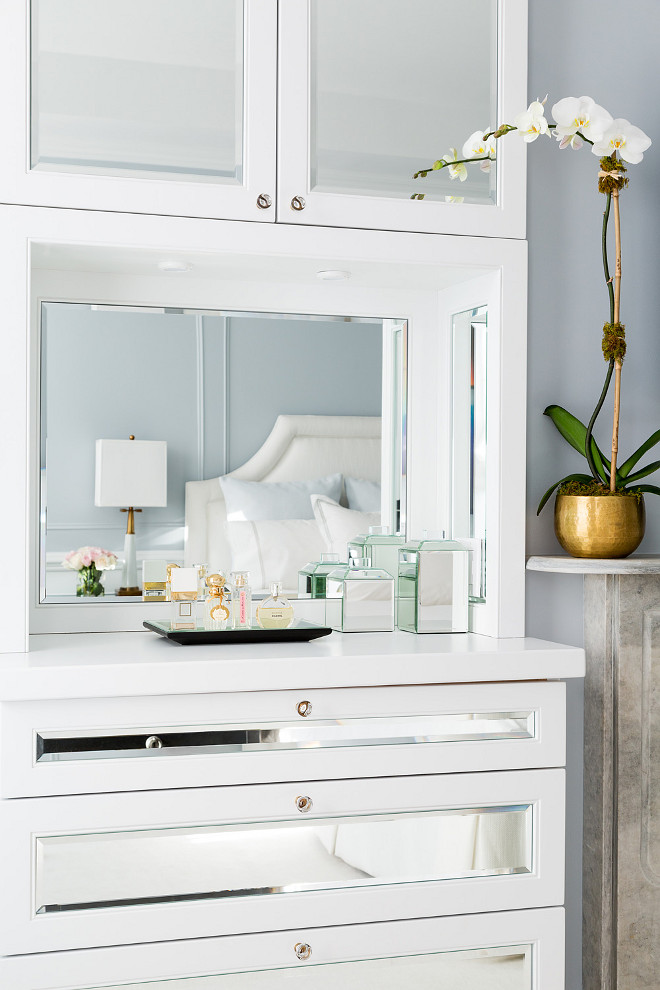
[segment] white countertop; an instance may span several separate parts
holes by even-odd
[[[560,679],[585,676],[584,650],[529,638],[497,639],[473,634],[419,635],[400,633],[333,634],[310,643],[210,646],[178,646],[148,631],[119,633],[38,635],[30,638],[30,653],[0,654],[0,700],[33,700],[315,688],[408,684]]]

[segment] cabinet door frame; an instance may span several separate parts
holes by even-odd
[[[565,772],[559,769],[544,770],[331,781],[94,795],[7,801],[0,802],[0,861],[4,895],[0,913],[0,952],[4,955],[189,938],[295,928],[305,923],[316,927],[418,917],[559,906],[564,902],[564,834]],[[513,874],[335,887],[271,894],[111,906],[37,914],[37,837],[214,825],[291,823],[294,828],[368,815],[531,805],[531,872]],[[312,799],[311,813],[301,815],[296,805],[300,794]]]
[[[285,0],[279,7],[278,179],[278,222],[513,238],[524,238],[526,227],[526,145],[515,136],[498,142],[497,203],[492,205],[456,204],[443,202],[399,200],[386,197],[314,192],[309,185],[311,120],[309,101],[311,85],[310,62],[310,0]],[[527,0],[498,0],[498,123],[509,122],[527,106]],[[297,211],[291,205],[294,197],[303,197],[305,208]],[[465,139],[472,129],[470,121],[466,121],[465,134],[456,136],[457,142]],[[415,191],[424,192],[426,187],[421,184]],[[439,148],[437,154],[442,155],[447,149]],[[433,182],[433,177],[421,181]]]
[[[277,0],[244,0],[243,184],[233,186],[217,183],[126,176],[99,175],[78,171],[72,173],[34,169],[30,165],[31,97],[31,0],[15,0],[3,9],[3,31],[0,41],[0,85],[5,96],[5,132],[8,138],[0,158],[0,201],[5,203],[120,212],[274,222],[277,61],[274,39],[277,28]],[[259,194],[268,194],[274,203],[270,208],[260,209],[256,202]]]
[[[559,990],[564,987],[564,910],[560,907],[543,909],[439,918],[435,917],[319,929],[303,928],[287,931],[91,949],[0,958],[0,983],[15,990],[61,990],[65,988],[95,988],[102,977],[105,986],[117,990],[119,985],[145,982],[145,990],[156,980],[174,980],[245,972],[246,967],[271,972],[272,986],[277,987],[277,971],[367,959],[373,959],[509,945],[532,945],[532,989],[537,990]],[[294,948],[297,942],[310,944],[313,954],[306,960],[298,960]],[[231,990],[228,980],[222,990]]]

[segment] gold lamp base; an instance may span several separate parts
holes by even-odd
[[[570,555],[580,558],[605,559],[626,557],[638,547],[643,537],[645,528],[645,509],[643,497],[628,495],[598,495],[594,496],[558,495],[555,502],[555,533],[560,544]]]
[[[139,587],[121,587],[115,592],[119,596],[132,596],[134,597],[142,595],[142,589]]]

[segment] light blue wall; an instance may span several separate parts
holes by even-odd
[[[624,456],[660,425],[660,333],[658,329],[656,289],[660,239],[660,104],[658,100],[658,39],[660,35],[660,4],[655,0],[553,0],[530,0],[529,99],[550,95],[548,105],[566,95],[590,95],[616,117],[625,117],[644,129],[655,142],[641,165],[630,166],[631,186],[621,196],[623,249],[622,321],[626,324],[629,350],[623,370],[620,448]],[[528,496],[527,553],[532,554],[557,553],[550,506],[538,519],[534,513],[541,493],[556,479],[576,469],[580,459],[558,436],[542,411],[550,401],[565,405],[581,418],[589,416],[599,394],[606,369],[600,353],[601,329],[609,315],[600,259],[600,232],[604,197],[595,191],[597,159],[588,149],[561,152],[543,137],[529,147],[528,226],[530,268],[528,397]],[[567,871],[567,990],[581,988],[582,691],[579,683],[569,687]],[[527,633],[579,646],[582,642],[582,578],[573,576],[529,574],[527,582]],[[660,499],[647,496],[648,527],[640,552],[660,553]],[[602,415],[597,434],[605,448],[612,403]]]
[[[280,413],[344,415],[381,415],[382,324],[250,317],[229,317],[111,311],[64,304],[45,304],[44,367],[48,551],[63,551],[88,543],[120,548],[126,519],[115,509],[94,507],[95,439],[135,436],[140,439],[165,439],[168,443],[168,507],[144,509],[136,525],[138,550],[183,547],[184,487],[185,481],[217,476],[242,464],[260,447]]]

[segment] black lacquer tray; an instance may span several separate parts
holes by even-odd
[[[171,641],[180,645],[205,645],[212,644],[223,645],[253,643],[296,642],[307,642],[331,634],[332,628],[315,625],[304,620],[299,620],[287,629],[265,629],[255,626],[245,629],[206,630],[202,628],[172,630],[170,622],[143,621],[144,627]]]

